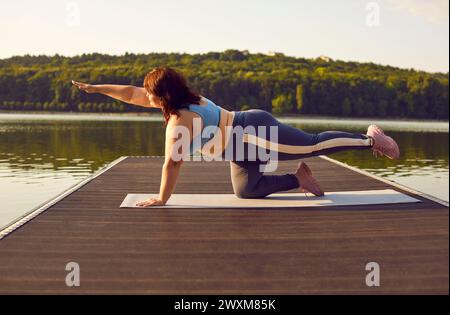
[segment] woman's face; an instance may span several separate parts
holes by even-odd
[[[159,98],[155,96],[155,95],[148,92],[147,91],[146,95],[150,103],[150,106],[155,107],[160,107],[160,102]]]

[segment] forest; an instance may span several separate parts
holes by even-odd
[[[116,84],[142,86],[145,73],[158,66],[170,66],[184,74],[193,90],[207,97],[217,104],[229,110],[263,109],[278,115],[305,115],[343,117],[364,117],[430,119],[449,120],[449,73],[431,73],[368,63],[348,62],[322,57],[310,59],[287,56],[281,53],[261,54],[252,54],[247,51],[227,50],[223,52],[212,52],[201,54],[171,53],[127,54],[119,56],[101,54],[85,54],[73,57],[59,56],[19,56],[0,60],[0,110],[15,111],[105,112],[151,112],[155,110],[118,102],[102,95],[82,93],[72,86],[71,80],[95,84]]]

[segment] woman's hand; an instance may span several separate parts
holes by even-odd
[[[157,198],[152,198],[136,203],[136,206],[144,208],[154,206],[163,206],[166,204],[161,199]]]
[[[85,91],[85,92],[90,94],[99,92],[97,91],[96,85],[87,84],[79,82],[73,81],[72,79],[72,84],[76,86],[79,90]]]

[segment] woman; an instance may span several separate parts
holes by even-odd
[[[188,86],[186,80],[182,74],[169,67],[158,67],[147,74],[144,80],[144,87],[113,85],[93,85],[72,81],[75,86],[88,93],[99,93],[127,103],[145,107],[161,109],[166,123],[165,160],[163,165],[159,197],[141,201],[135,206],[144,207],[165,205],[174,190],[183,159],[173,157],[179,152],[180,128],[188,131],[189,150],[181,153],[182,157],[197,150],[215,157],[220,156],[230,161],[232,185],[235,194],[240,198],[262,198],[273,193],[299,188],[301,192],[309,192],[317,196],[323,196],[324,192],[314,178],[310,169],[303,161],[293,173],[284,175],[267,175],[260,168],[272,160],[291,160],[314,156],[330,154],[340,151],[354,149],[372,149],[375,156],[384,155],[391,159],[399,159],[400,152],[396,142],[375,125],[370,125],[366,134],[350,133],[338,131],[329,131],[317,134],[311,134],[281,123],[266,111],[258,110],[231,112],[215,104],[210,100],[192,91]],[[203,137],[206,128],[213,128],[214,132],[210,132],[208,137]],[[233,133],[240,128],[246,130],[244,133]],[[201,121],[201,127],[197,129],[195,123]],[[269,155],[269,159],[261,158]]]

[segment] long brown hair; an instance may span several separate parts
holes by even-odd
[[[188,86],[186,78],[181,73],[170,67],[157,67],[151,71],[145,76],[144,83],[144,87],[148,93],[153,94],[160,99],[162,106],[162,110],[166,126],[171,115],[175,115],[179,116],[179,110],[186,107],[190,104],[200,104],[201,96],[197,93],[192,91]]]

